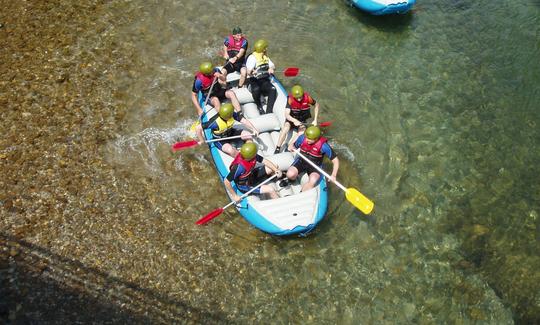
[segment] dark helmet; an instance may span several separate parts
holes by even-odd
[[[238,34],[241,34],[242,32],[241,28],[237,26],[238,27],[234,27],[232,31],[232,34],[234,35]]]
[[[240,150],[241,157],[247,160],[251,160],[252,159],[256,156],[257,152],[257,146],[252,142],[248,142],[244,144],[243,144]]]
[[[319,127],[315,126],[311,126],[307,128],[305,132],[306,137],[311,140],[317,140],[319,139],[321,135],[321,131]]]

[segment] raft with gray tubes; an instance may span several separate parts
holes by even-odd
[[[274,179],[267,184],[274,187],[279,195],[279,199],[272,199],[266,195],[250,195],[243,199],[236,207],[241,216],[254,227],[269,234],[281,236],[292,235],[304,236],[310,233],[325,216],[328,202],[328,190],[326,181],[323,177],[316,188],[300,193],[301,186],[308,181],[308,175],[304,173],[299,175],[297,180],[282,187],[279,180]],[[261,114],[258,109],[249,90],[245,88],[232,88],[240,102],[244,116],[259,130],[259,136],[253,140],[258,145],[258,154],[278,165],[284,173],[294,161],[293,153],[285,152],[274,154],[280,130],[285,121],[285,110],[287,98],[287,92],[277,78],[272,77],[272,82],[277,91],[277,96],[272,113]],[[233,158],[218,149],[214,143],[209,143],[208,146],[221,183],[229,173],[229,167]],[[203,122],[208,121],[217,112],[208,104],[204,109]],[[239,77],[238,72],[227,75],[227,81],[232,85],[237,84]],[[213,138],[212,131],[205,129],[205,135],[208,140]],[[232,143],[238,149],[244,143],[240,140]],[[204,97],[199,93],[199,100],[202,108],[204,104]],[[235,122],[234,128],[245,129],[242,124]],[[233,187],[239,196],[243,195],[232,182]],[[285,143],[290,140],[292,134],[290,130]],[[266,103],[262,108],[266,113]]]
[[[350,0],[351,4],[357,8],[361,10],[365,11],[373,15],[401,14],[408,12],[412,7],[415,4],[416,0]]]

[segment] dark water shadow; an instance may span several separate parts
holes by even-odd
[[[207,323],[215,323],[226,324],[231,322],[223,314],[212,312],[191,306],[187,303],[169,296],[110,275],[95,268],[86,266],[80,262],[56,254],[47,249],[6,234],[0,234],[0,324],[18,323],[57,323],[62,324],[85,323]]]
[[[355,7],[346,1],[345,2],[345,6],[347,6],[350,13],[362,24],[371,26],[376,28],[384,32],[393,33],[400,33],[409,28],[414,19],[415,9],[412,10],[404,14],[397,14],[376,16],[363,11]]]

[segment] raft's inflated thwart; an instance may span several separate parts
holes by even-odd
[[[307,235],[324,217],[327,211],[328,195],[327,182],[323,178],[318,186],[305,192],[300,192],[301,186],[309,179],[304,173],[297,181],[284,187],[279,186],[279,180],[268,183],[276,189],[280,197],[276,199],[255,195],[251,195],[241,201],[237,208],[240,214],[253,226],[272,235]],[[287,93],[281,84],[276,78],[272,78],[272,82],[277,91],[278,95],[274,105],[273,113],[261,114],[254,103],[250,92],[246,88],[233,89],[241,104],[244,116],[251,121],[261,134],[255,140],[259,149],[259,154],[278,165],[285,172],[294,160],[293,154],[289,152],[274,154],[275,144],[278,139],[280,128],[284,125]],[[229,172],[229,166],[233,159],[218,149],[214,143],[209,143],[209,148],[220,179],[222,182]],[[203,121],[210,119],[217,112],[208,104],[204,109],[207,113],[203,115]],[[228,82],[237,82],[238,73],[228,74]],[[205,130],[205,135],[208,140],[213,138],[211,130]],[[199,100],[202,108],[205,99],[199,93]],[[235,128],[243,129],[243,125],[235,122]],[[233,187],[239,195],[243,195],[237,189],[233,182]],[[237,147],[242,144],[239,140]]]
[[[410,10],[414,4],[415,4],[416,0],[351,0],[350,2],[357,8],[372,14],[375,15],[398,14],[403,14]]]

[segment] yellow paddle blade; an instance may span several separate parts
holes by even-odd
[[[197,121],[196,121],[191,125],[190,130],[191,132],[195,132],[196,130],[197,125],[201,124],[200,123],[198,119]]]
[[[354,188],[348,188],[345,192],[347,200],[353,204],[354,206],[365,214],[370,214],[374,207],[374,203],[369,199],[357,190]]]

